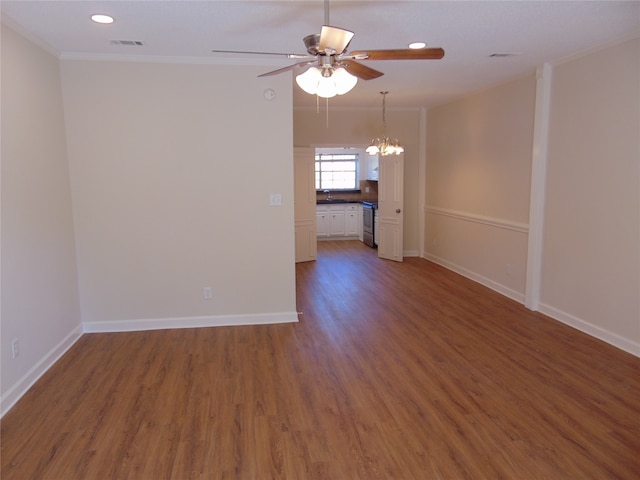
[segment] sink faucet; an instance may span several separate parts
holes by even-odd
[[[327,200],[332,200],[332,195],[330,190],[324,190],[323,192],[327,194]]]

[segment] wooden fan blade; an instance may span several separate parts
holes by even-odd
[[[444,50],[441,48],[426,48],[424,49],[402,49],[380,50],[356,51],[348,53],[350,56],[355,55],[363,55],[368,54],[367,60],[419,60],[440,59],[444,57]]]
[[[348,71],[348,72],[357,77],[363,80],[369,80],[377,78],[383,75],[383,73],[373,69],[355,61],[351,60],[344,60],[339,63]]]
[[[345,51],[354,35],[353,32],[336,27],[324,25],[321,30],[318,48],[319,52],[324,52],[328,54],[335,54],[339,55]]]
[[[285,67],[272,71],[260,75],[257,77],[262,77],[271,76],[286,72],[287,71],[293,70],[300,67],[311,64],[316,62],[315,58],[314,60],[309,60],[301,62]]]

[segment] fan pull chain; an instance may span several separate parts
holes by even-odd
[[[328,130],[329,126],[329,98],[325,97],[325,102],[326,100],[325,106],[326,118],[325,125]],[[319,101],[320,97],[316,94],[316,114],[319,114]]]
[[[326,98],[326,127],[328,130],[329,126],[329,100],[330,99]]]

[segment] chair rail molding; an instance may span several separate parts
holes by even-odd
[[[485,216],[472,213],[448,209],[432,206],[425,206],[425,212],[427,213],[455,218],[460,220],[477,223],[490,226],[518,232],[527,234],[529,231],[529,225],[525,223],[517,222],[509,220]]]

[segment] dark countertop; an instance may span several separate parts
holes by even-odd
[[[361,200],[355,200],[335,199],[330,200],[322,199],[316,201],[316,204],[334,204],[361,203],[365,203]]]

